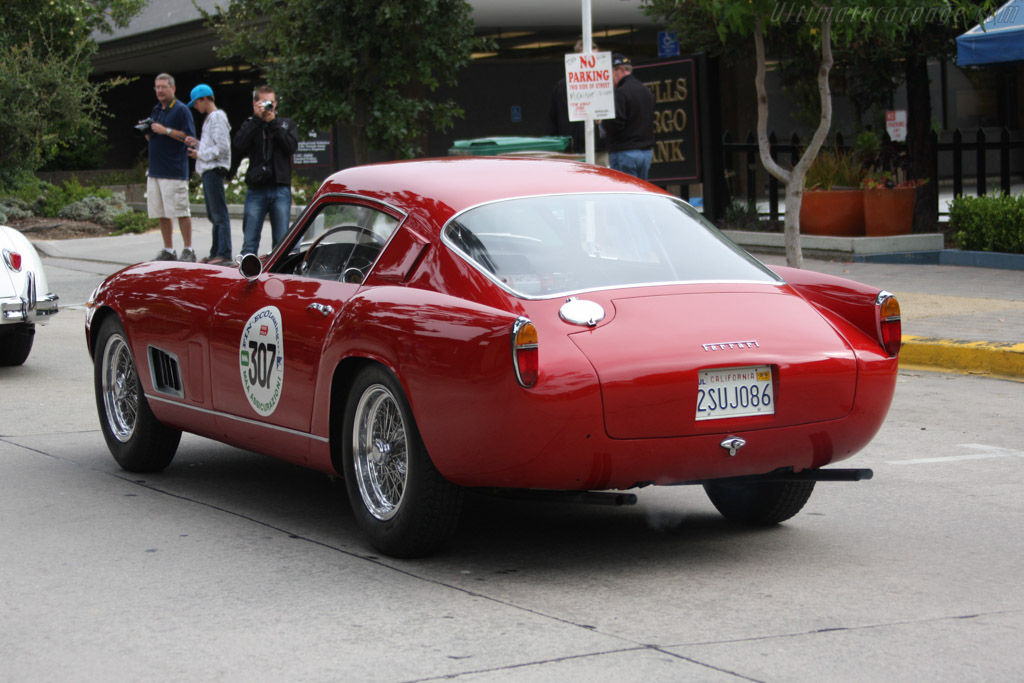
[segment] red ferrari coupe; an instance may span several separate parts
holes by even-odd
[[[92,294],[85,326],[95,366],[95,391],[102,432],[115,459],[126,471],[153,472],[169,465],[183,430],[343,477],[357,521],[378,551],[397,556],[423,555],[437,548],[454,530],[465,488],[540,490],[585,498],[636,499],[616,492],[650,485],[701,484],[722,515],[742,523],[766,525],[789,519],[804,505],[817,481],[868,478],[871,470],[820,468],[851,456],[868,443],[884,420],[894,391],[901,326],[896,298],[869,286],[803,270],[767,267],[727,239],[687,203],[637,179],[599,167],[566,161],[516,158],[456,158],[379,164],[348,169],[330,176],[273,254],[243,256],[236,267],[172,262],[140,263],[111,276]]]

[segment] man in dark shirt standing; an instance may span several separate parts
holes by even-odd
[[[295,123],[292,119],[278,116],[276,94],[270,86],[264,85],[254,90],[253,115],[242,124],[233,139],[234,146],[241,156],[249,157],[249,165],[246,175],[247,190],[243,216],[243,241],[242,254],[258,253],[264,218],[269,214],[271,223],[272,243],[274,247],[285,237],[289,223],[291,204],[291,180],[293,155],[299,145]]]
[[[602,124],[607,136],[610,167],[646,180],[652,162],[654,141],[654,95],[647,87],[632,75],[632,64],[627,57],[617,53],[612,57],[616,115],[614,119],[604,120]]]
[[[178,260],[173,247],[173,228],[172,219],[177,219],[183,242],[181,261],[196,262],[195,254],[191,245],[192,230],[188,192],[189,165],[186,139],[195,135],[193,116],[189,108],[175,98],[175,82],[173,77],[165,72],[155,77],[154,88],[159,103],[153,108],[150,117],[152,121],[147,139],[149,148],[149,167],[147,183],[147,206],[149,218],[158,218],[164,247],[154,260]]]

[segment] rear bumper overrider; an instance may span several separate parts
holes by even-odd
[[[0,299],[0,324],[29,323],[46,323],[49,317],[58,312],[58,295],[51,293],[40,299],[31,300],[25,296]]]

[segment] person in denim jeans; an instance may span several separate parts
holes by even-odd
[[[646,180],[653,159],[654,133],[654,95],[645,85],[632,75],[633,68],[630,59],[616,52],[612,59],[616,118],[603,121],[601,125],[606,133],[609,152],[609,164],[611,168]]]
[[[253,91],[253,115],[241,125],[233,140],[237,152],[250,160],[246,176],[247,191],[243,216],[243,244],[241,254],[258,253],[264,218],[269,214],[271,225],[272,247],[276,246],[286,235],[290,219],[292,159],[298,145],[296,126],[292,119],[278,116],[276,95],[271,87],[264,85]]]
[[[200,260],[204,263],[219,263],[230,262],[232,258],[230,222],[225,193],[224,183],[231,166],[231,150],[230,127],[226,114],[216,106],[212,88],[206,84],[199,84],[192,89],[189,106],[205,116],[200,140],[188,136],[186,143],[189,147],[189,156],[196,160],[196,173],[201,177],[207,216],[213,225],[210,255]]]

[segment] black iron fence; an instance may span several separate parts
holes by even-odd
[[[984,196],[990,189],[1011,194],[1014,183],[1024,182],[1024,137],[1019,131],[1015,134],[1004,128],[996,132],[979,129],[971,135],[965,135],[958,129],[942,137],[949,139],[941,140],[932,132],[935,154],[931,164],[932,172],[929,180],[938,184],[940,188],[950,188],[952,196],[960,196],[966,192]],[[752,207],[767,199],[768,211],[762,213],[770,220],[778,220],[781,183],[765,171],[761,163],[756,136],[750,131],[743,142],[733,141],[727,132],[722,139],[723,167],[730,201],[738,201]],[[785,167],[791,168],[798,160],[805,144],[795,132],[788,141],[781,143],[773,131],[769,136],[771,157]],[[840,132],[827,144],[841,150],[850,149]],[[944,213],[946,208],[940,204],[940,211]]]

